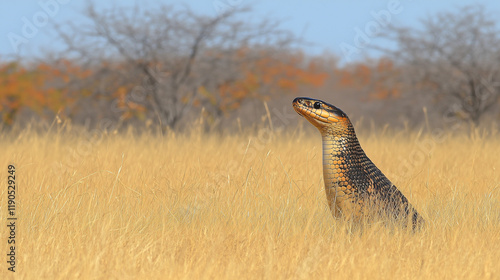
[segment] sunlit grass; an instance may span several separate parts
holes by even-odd
[[[20,279],[299,279],[475,279],[500,277],[500,142],[498,135],[448,134],[436,141],[431,133],[404,132],[364,134],[360,141],[367,154],[410,200],[427,221],[425,229],[417,233],[392,228],[376,223],[359,231],[352,231],[348,222],[333,219],[328,209],[323,187],[320,136],[314,130],[274,133],[264,127],[265,133],[216,135],[199,133],[104,133],[97,131],[92,135],[75,128],[67,130],[53,127],[49,133],[38,133],[28,130],[2,133],[0,144],[3,148],[0,163],[4,176],[1,181],[0,216],[4,222],[6,217],[7,164],[16,164],[18,186],[18,264],[15,276]],[[0,278],[13,277],[3,260]],[[7,232],[4,227],[1,232],[5,250]]]

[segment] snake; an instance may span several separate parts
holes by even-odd
[[[346,217],[350,220],[358,220],[383,215],[406,226],[410,223],[414,229],[421,227],[425,221],[408,200],[366,155],[359,142],[352,123],[346,114],[340,109],[321,100],[304,97],[298,97],[293,100],[292,104],[295,111],[307,120],[320,131],[322,138],[323,162],[323,177],[328,204],[334,218]]]

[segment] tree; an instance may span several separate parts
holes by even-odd
[[[422,20],[422,28],[414,28],[391,26],[387,32],[382,36],[396,43],[397,49],[389,49],[373,46],[384,52],[399,64],[398,68],[403,69],[406,78],[418,89],[433,94],[440,103],[446,106],[453,105],[453,113],[462,116],[464,120],[469,120],[476,124],[480,123],[481,117],[497,103],[500,93],[500,31],[496,25],[493,16],[487,13],[483,6],[466,6],[454,12],[442,13]]]
[[[308,61],[307,57],[299,52],[287,50],[264,49],[260,50],[251,50],[244,48],[239,53],[240,59],[247,58],[245,63],[241,63],[237,69],[238,75],[236,80],[214,80],[208,79],[199,89],[200,96],[195,99],[195,104],[208,108],[211,119],[216,119],[233,110],[240,108],[244,102],[249,100],[264,101],[268,101],[271,97],[286,94],[295,93],[304,86],[309,87],[321,87],[328,76],[327,73],[312,60]],[[248,57],[254,57],[250,61]]]
[[[4,124],[12,125],[21,109],[26,108],[42,117],[47,116],[52,117],[58,113],[65,114],[64,109],[72,106],[76,99],[74,95],[70,94],[70,87],[67,83],[72,76],[82,80],[88,74],[66,60],[61,60],[51,64],[41,63],[28,66],[24,66],[18,62],[11,62],[0,65],[0,85],[2,90],[0,92],[0,103],[1,119]],[[58,65],[64,65],[64,71],[60,71]]]
[[[57,27],[58,36],[65,42],[66,50],[62,55],[76,59],[78,63],[92,69],[93,74],[81,83],[82,89],[92,83],[99,92],[95,93],[115,100],[113,108],[119,111],[131,106],[137,109],[143,109],[166,126],[175,127],[182,118],[192,107],[193,101],[204,96],[200,91],[207,82],[219,85],[238,80],[241,74],[238,70],[244,64],[257,58],[239,55],[242,49],[264,49],[271,46],[276,49],[287,48],[299,41],[291,33],[280,29],[278,23],[265,20],[252,24],[240,19],[241,14],[249,10],[244,8],[230,9],[218,15],[204,15],[196,14],[188,7],[161,6],[146,10],[137,6],[131,9],[121,8],[105,11],[98,11],[90,3],[84,13],[89,24],[79,25],[68,23]]]

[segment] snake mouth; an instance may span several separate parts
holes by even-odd
[[[338,116],[334,113],[330,111],[330,107],[336,108],[331,105],[319,100],[308,98],[303,98],[299,97],[294,99],[292,103],[295,111],[301,116],[305,118],[310,122],[314,124],[315,123],[321,125],[326,125],[338,122],[340,121]]]
[[[331,123],[328,119],[323,117],[316,114],[306,107],[300,106],[294,106],[294,110],[301,116],[308,120],[310,123],[314,124],[318,124],[321,126],[327,125]]]
[[[298,105],[294,104],[293,103],[293,107],[296,113],[301,116],[303,117],[305,116],[301,113],[301,109]]]
[[[303,117],[305,117],[302,113],[302,111],[305,109],[299,104],[294,102],[293,105],[293,107],[297,114]]]

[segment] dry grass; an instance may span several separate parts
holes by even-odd
[[[139,136],[132,133],[104,135],[99,139],[94,139],[80,131],[35,133],[27,129],[19,133],[3,133],[0,137],[1,152],[0,167],[4,169],[1,181],[0,217],[6,221],[6,168],[9,163],[16,164],[18,180],[18,266],[15,275],[18,279],[352,279],[500,279],[500,142],[498,135],[482,136],[478,134],[447,136],[435,142],[431,134],[403,133],[372,134],[361,138],[361,143],[368,155],[405,194],[427,220],[424,231],[413,233],[376,224],[366,228],[363,232],[351,232],[348,223],[333,220],[327,208],[322,179],[320,136],[313,130],[269,135],[267,128],[256,136],[178,135],[171,133],[165,136],[148,133]],[[2,259],[0,279],[13,277]],[[7,247],[5,226],[1,226],[2,248]]]

